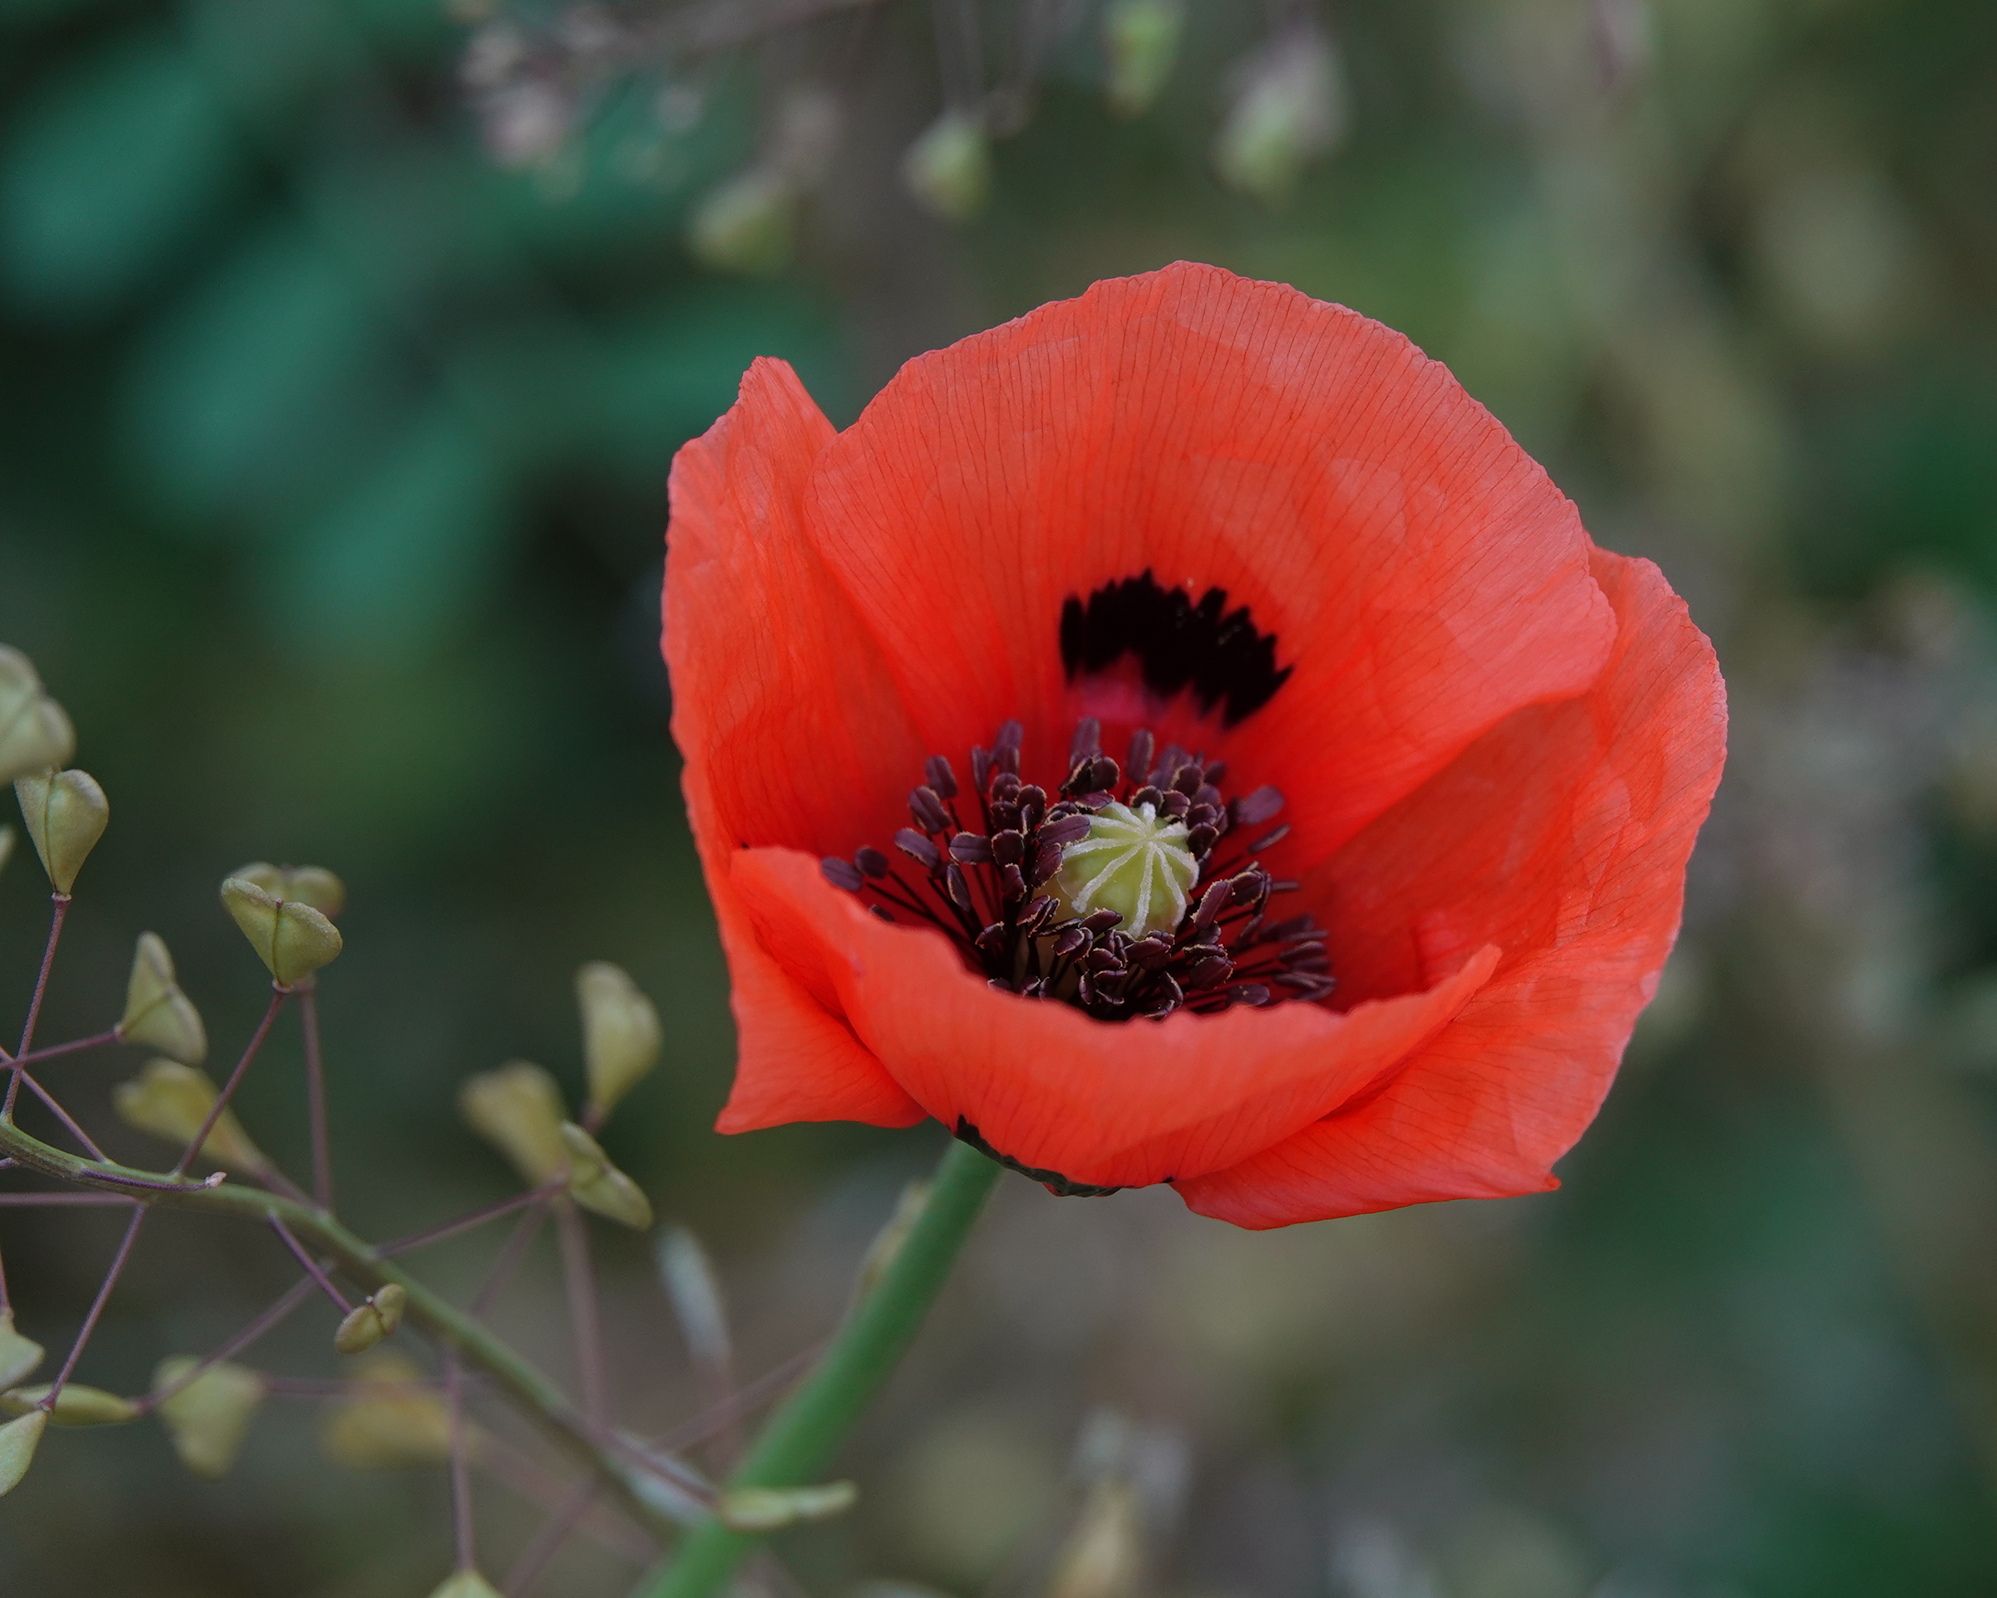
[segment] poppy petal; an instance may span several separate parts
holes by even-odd
[[[730,966],[740,1055],[735,1088],[721,1124],[730,1131],[805,1119],[846,1119],[905,1126],[922,1114],[842,1022],[812,999],[759,945],[728,883],[727,859],[744,846],[778,840],[827,853],[848,852],[887,825],[921,755],[877,651],[800,530],[803,484],[834,432],[786,364],[762,359],[745,376],[738,402],[707,434],[684,447],[674,461],[664,605],[664,645],[674,692],[673,733],[685,759],[684,784],[690,818]]]
[[[1588,698],[1525,712],[1507,722],[1340,853],[1323,874],[1333,910],[1356,934],[1341,956],[1334,929],[1334,963],[1358,994],[1388,990],[1493,939],[1505,945],[1505,961],[1454,1021],[1376,1091],[1241,1165],[1181,1185],[1191,1208],[1243,1226],[1267,1227],[1435,1200],[1520,1194],[1555,1186],[1549,1169],[1593,1119],[1678,932],[1686,864],[1724,764],[1725,694],[1711,647],[1654,565],[1597,551],[1593,571],[1620,619],[1616,653]]]
[[[1184,265],[1114,281],[908,364],[821,457],[809,494],[808,531],[881,645],[928,747],[958,750],[1013,716],[1057,752],[1087,697],[1067,679],[1060,642],[1062,606],[1141,572],[1188,597],[1223,588],[1292,670],[1271,699],[1225,733],[1225,753],[1238,781],[1275,783],[1288,797],[1295,838],[1286,870],[1314,863],[1515,709],[1582,693],[1601,671],[1615,626],[1587,567],[1588,544],[1573,507],[1493,418],[1403,336],[1346,309],[1206,266]],[[1200,747],[1200,735],[1161,717],[1160,734]]]
[[[1131,1187],[1221,1169],[1309,1125],[1389,1070],[1461,1011],[1498,962],[1496,948],[1478,950],[1427,990],[1359,1006],[1344,1014],[1304,1003],[1115,1024],[1099,1021],[1070,1006],[1001,992],[965,969],[951,944],[929,930],[885,923],[824,881],[808,857],[782,849],[752,849],[733,857],[732,882],[766,947],[781,950],[787,967],[843,1016],[922,1110],[956,1131],[968,1124],[990,1147],[1022,1166],[1090,1185]]]

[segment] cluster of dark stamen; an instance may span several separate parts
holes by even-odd
[[[1275,878],[1256,858],[1289,833],[1282,824],[1237,847],[1235,833],[1264,827],[1282,809],[1282,795],[1266,785],[1231,801],[1223,795],[1224,766],[1137,732],[1122,764],[1102,753],[1098,722],[1084,718],[1069,749],[1068,776],[1054,795],[1022,778],[1020,724],[1002,726],[991,748],[973,748],[967,797],[946,757],[931,756],[907,804],[913,824],[896,832],[892,854],[872,846],[822,863],[828,881],[862,896],[874,913],[889,921],[928,924],[949,937],[995,988],[1029,997],[1061,999],[1105,1020],[1164,1016],[1182,1008],[1201,1014],[1288,999],[1321,1000],[1333,990],[1323,930],[1308,914],[1271,920],[1270,901],[1298,884]],[[1130,936],[1113,910],[1068,916],[1051,885],[1067,847],[1089,836],[1092,815],[1112,801],[1182,820],[1199,871],[1178,926]]]

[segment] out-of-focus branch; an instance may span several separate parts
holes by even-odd
[[[22,1168],[85,1189],[117,1194],[140,1204],[228,1216],[267,1225],[277,1220],[310,1247],[332,1258],[344,1275],[371,1291],[394,1284],[407,1295],[407,1317],[476,1370],[549,1440],[592,1473],[646,1526],[662,1534],[675,1523],[608,1439],[579,1413],[555,1384],[485,1327],[419,1281],[331,1215],[304,1203],[244,1185],[187,1180],[75,1155],[38,1139],[15,1124],[0,1122],[0,1152]],[[691,1472],[675,1472],[675,1494],[691,1492]]]

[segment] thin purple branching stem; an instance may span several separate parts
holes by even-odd
[[[210,1133],[226,1111],[254,1059],[267,1039],[278,1012],[290,992],[286,988],[274,987],[270,1002],[238,1062],[173,1171],[175,1176],[184,1175],[198,1157]]]
[[[309,983],[299,991],[301,1025],[307,1085],[308,1114],[312,1155],[312,1187],[314,1203],[322,1210],[330,1210],[333,1200],[333,1182],[327,1093],[316,1004],[316,984]]]
[[[311,1200],[302,1188],[273,1163],[267,1161],[253,1173],[266,1187],[302,1205],[311,1206]]]
[[[26,1067],[64,1056],[116,1043],[120,1038],[119,1029],[115,1027],[100,1033],[19,1053],[11,1058],[15,1066]]]
[[[138,1234],[149,1211],[144,1206],[135,1206],[106,1274],[64,1361],[39,1407],[51,1412],[75,1369],[98,1324],[107,1303],[130,1258]]]
[[[435,1224],[378,1246],[377,1252],[384,1256],[391,1256],[434,1244],[544,1201],[564,1188],[565,1182],[554,1182],[495,1202],[458,1217]]]
[[[89,1156],[101,1163],[107,1162],[108,1156],[75,1119],[32,1074],[20,1068],[17,1059],[16,1080],[25,1083],[29,1090]]]
[[[592,1430],[592,1439],[604,1449],[617,1455],[655,1479],[679,1492],[689,1501],[711,1511],[718,1504],[718,1495],[714,1486],[691,1467],[671,1456],[642,1445],[607,1424]]]
[[[566,1500],[546,1518],[534,1536],[518,1555],[506,1574],[502,1586],[506,1598],[524,1598],[595,1502],[599,1488],[593,1477],[577,1482]]]
[[[458,1571],[475,1569],[475,1543],[470,1476],[465,1432],[462,1370],[455,1351],[447,1346],[442,1351],[444,1384],[449,1417],[450,1456],[449,1460],[454,1554]],[[503,1244],[472,1303],[471,1314],[481,1315],[510,1279],[543,1220],[548,1194],[538,1189],[526,1196],[533,1202]]]
[[[648,1441],[647,1447],[675,1453],[681,1452],[736,1424],[763,1403],[776,1399],[808,1371],[823,1351],[823,1340],[793,1355],[731,1394],[728,1399],[704,1410],[670,1430]]]
[[[319,1263],[278,1215],[272,1214],[267,1217],[270,1227],[305,1272],[310,1281],[344,1314],[350,1313],[354,1306],[339,1289]]]
[[[456,1351],[446,1346],[442,1359],[450,1444],[449,1467],[453,1545],[457,1571],[468,1572],[476,1567],[471,1488],[464,1417],[462,1373]]]
[[[248,1348],[277,1327],[313,1294],[316,1285],[308,1279],[301,1278],[229,1339],[182,1374],[178,1379],[135,1401],[141,1412],[147,1412],[182,1390],[200,1375]]]
[[[51,896],[52,911],[50,927],[30,1002],[13,1060],[10,1064],[10,1078],[4,1099],[0,1104],[0,1120],[11,1119],[21,1084],[22,1072],[18,1059],[31,1051],[35,1031],[70,902],[69,895],[58,893]]]
[[[558,1500],[567,1484],[506,1440],[488,1433],[482,1436],[477,1461],[486,1472],[518,1496],[539,1507]],[[592,1513],[586,1517],[583,1529],[606,1546],[636,1561],[650,1559],[657,1544],[648,1532],[635,1527],[620,1514]]]
[[[546,1205],[543,1201],[521,1216],[496,1255],[485,1281],[471,1303],[470,1312],[476,1316],[484,1315],[503,1288],[511,1279],[546,1217]]]
[[[596,1282],[587,1229],[578,1206],[570,1202],[560,1202],[553,1206],[585,1416],[593,1427],[601,1427],[605,1412],[605,1372]]]

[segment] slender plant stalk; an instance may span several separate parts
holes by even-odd
[[[267,1225],[276,1217],[308,1246],[333,1258],[348,1277],[372,1290],[393,1283],[405,1289],[408,1317],[485,1376],[550,1440],[599,1477],[643,1525],[663,1534],[675,1523],[644,1489],[610,1440],[578,1413],[558,1387],[483,1325],[407,1273],[333,1217],[306,1203],[237,1183],[181,1179],[78,1156],[40,1140],[13,1123],[0,1120],[0,1152],[24,1168],[85,1188],[122,1194],[147,1207],[160,1206],[235,1217]]]
[[[19,1041],[13,1053],[9,1078],[4,1097],[0,1104],[0,1123],[11,1120],[21,1084],[20,1057],[28,1054],[32,1048],[36,1027],[71,900],[67,894],[57,893],[51,897],[52,912],[49,931]]]
[[[881,1277],[834,1336],[816,1370],[773,1416],[731,1482],[731,1487],[783,1487],[809,1485],[823,1472],[841,1441],[910,1344],[949,1273],[1001,1169],[969,1146],[954,1141],[942,1160],[924,1206]],[[639,1587],[640,1598],[711,1598],[754,1547],[755,1538],[710,1519],[688,1534],[675,1554]]]
[[[326,1081],[323,1063],[314,984],[308,983],[299,989],[299,1006],[307,1081],[308,1119],[312,1149],[313,1197],[318,1209],[327,1210],[333,1206],[333,1182]]]

